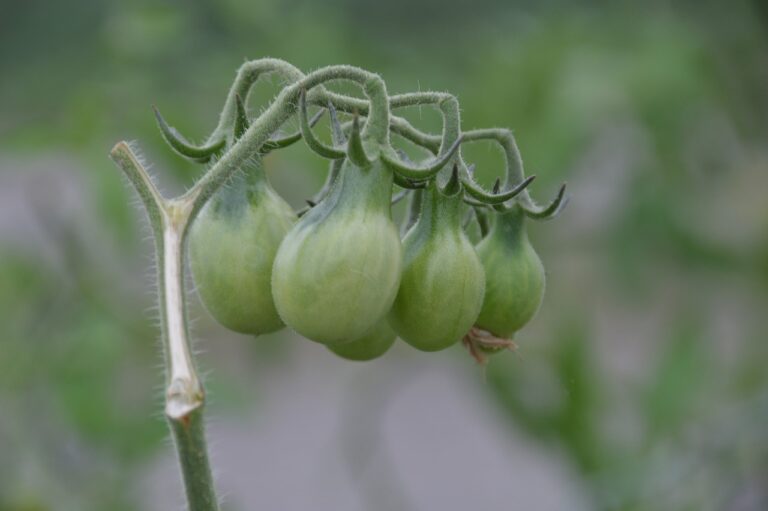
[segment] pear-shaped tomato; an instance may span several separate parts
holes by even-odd
[[[386,318],[382,318],[374,327],[371,331],[359,339],[341,344],[335,344],[327,346],[331,351],[343,358],[356,361],[368,361],[379,357],[386,353],[396,340],[396,334],[389,325]]]
[[[461,226],[462,200],[458,188],[450,195],[445,195],[433,184],[425,193],[419,218],[404,238],[404,269],[397,297],[389,315],[390,324],[401,338],[416,348],[425,351],[435,351],[447,348],[462,338],[473,325],[482,305],[485,281],[483,269],[473,246],[466,236]]]
[[[273,271],[272,286],[277,309],[284,322],[298,333],[312,340],[330,345],[356,340],[367,334],[384,316],[391,306],[399,285],[402,262],[402,249],[397,230],[392,221],[390,201],[393,175],[377,160],[366,168],[360,168],[346,160],[329,194],[316,206],[304,215],[284,239],[277,254]]]
[[[296,221],[296,216],[291,208],[269,185],[260,162],[255,160],[238,173],[211,198],[201,211],[191,227],[188,239],[191,269],[197,290],[206,308],[219,323],[234,331],[258,335],[279,330],[283,325],[274,305],[271,290],[271,276],[274,257],[283,238]]]
[[[487,280],[483,307],[476,322],[477,326],[501,338],[510,338],[533,318],[541,303],[545,287],[545,275],[542,263],[529,241],[525,227],[525,215],[517,205],[508,210],[497,214],[494,225],[488,235],[478,244],[477,251],[484,266]]]

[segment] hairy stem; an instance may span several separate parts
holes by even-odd
[[[239,68],[234,82],[225,101],[218,124],[208,139],[208,144],[231,136],[231,131],[236,115],[236,98],[241,96],[246,102],[252,88],[263,75],[277,73],[289,83],[293,83],[305,77],[304,73],[293,65],[283,60],[271,58],[264,58],[246,62]],[[308,103],[325,108],[330,101],[338,110],[348,113],[357,113],[362,116],[368,116],[370,104],[366,99],[356,98],[328,91],[323,86],[317,86],[307,97]],[[436,153],[440,145],[441,137],[424,133],[414,127],[405,119],[395,116],[390,116],[390,129],[401,136]],[[438,102],[449,95],[445,93],[435,92],[417,92],[419,93],[395,95],[390,98],[390,109],[421,104],[428,102]],[[432,95],[431,101],[425,101],[425,97]]]
[[[502,149],[505,162],[506,173],[505,176],[504,189],[508,189],[524,181],[525,177],[522,159],[513,134],[509,129],[499,128],[490,128],[486,129],[477,129],[464,133],[464,141],[490,140],[495,141]],[[531,198],[527,189],[518,194],[517,200],[529,207],[536,207]]]
[[[190,511],[219,511],[207,450],[204,426],[204,413],[205,393],[195,367],[188,336],[184,283],[185,236],[193,213],[197,208],[198,195],[167,200],[161,196],[140,161],[126,143],[122,142],[113,147],[110,156],[126,175],[138,193],[148,213],[155,240],[163,348],[165,363],[165,415],[171,429],[177,452]]]
[[[306,90],[309,98],[310,90],[332,80],[345,80],[359,83],[368,97],[369,102],[361,100],[366,106],[370,103],[374,104],[366,121],[364,131],[381,146],[388,145],[389,109],[385,84],[378,75],[353,66],[340,65],[321,68],[304,76],[283,89],[275,99],[251,125],[243,135],[216,163],[181,199],[187,199],[194,204],[189,217],[193,220],[198,211],[207,200],[236,169],[242,167],[259,149],[297,110],[301,92]]]

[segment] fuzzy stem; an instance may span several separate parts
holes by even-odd
[[[525,180],[522,159],[513,134],[509,129],[499,128],[489,128],[469,131],[464,133],[464,141],[490,140],[495,141],[502,149],[505,161],[506,172],[504,186],[505,190],[517,185]],[[527,189],[518,194],[517,200],[526,206],[533,208],[537,207],[531,198]]]
[[[305,76],[303,72],[293,65],[283,60],[271,58],[264,58],[246,62],[238,70],[236,78],[225,101],[218,124],[208,139],[208,143],[216,141],[231,135],[230,131],[236,116],[236,99],[239,95],[246,103],[252,88],[262,75],[273,73],[277,73],[290,83],[296,82]],[[324,107],[330,102],[338,109],[346,113],[357,113],[362,116],[367,116],[369,111],[369,102],[364,99],[351,97],[326,90],[322,87],[316,87],[307,97],[308,103]],[[440,137],[424,133],[414,127],[405,119],[395,116],[390,116],[390,129],[401,136],[436,153],[440,143]],[[419,93],[395,95],[390,98],[390,109],[413,105],[438,102],[449,95],[445,93],[435,92],[417,92]],[[432,99],[428,101],[424,99],[431,95]]]
[[[253,86],[262,75],[275,72],[280,74],[291,83],[301,78],[304,74],[297,68],[284,60],[269,58],[265,58],[246,62],[239,68],[234,82],[225,101],[218,124],[209,138],[209,142],[217,140],[228,136],[237,114],[237,97],[242,98],[243,102],[247,102],[248,97]]]
[[[154,234],[158,272],[158,288],[161,316],[161,327],[165,365],[165,414],[174,438],[190,511],[219,511],[216,498],[205,438],[204,421],[205,393],[195,367],[188,336],[184,285],[184,268],[185,236],[194,210],[199,209],[199,195],[168,200],[162,197],[139,160],[126,143],[120,142],[112,150],[110,156],[126,175],[140,196],[147,211]]]
[[[189,217],[191,221],[205,202],[229,177],[235,170],[243,166],[298,108],[299,96],[303,90],[308,90],[333,80],[346,80],[356,82],[362,86],[370,101],[376,105],[370,112],[364,128],[375,142],[383,146],[388,144],[389,109],[385,86],[378,75],[353,66],[338,65],[322,68],[308,74],[281,90],[277,97],[251,125],[243,135],[216,163],[182,198],[194,203]]]

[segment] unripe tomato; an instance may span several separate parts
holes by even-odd
[[[378,160],[365,170],[345,161],[329,195],[302,217],[284,239],[276,257],[272,280],[272,287],[278,312],[286,324],[300,334],[312,340],[330,345],[352,341],[366,335],[391,307],[399,285],[402,262],[402,249],[396,228],[391,220],[390,201],[393,176]]]
[[[542,263],[529,241],[525,228],[525,215],[519,207],[513,206],[510,210],[498,213],[494,225],[488,235],[478,244],[477,251],[484,266],[487,279],[483,307],[476,322],[477,326],[501,338],[510,338],[533,318],[541,304],[545,287],[545,275]]]
[[[371,331],[359,339],[341,344],[335,344],[327,346],[331,351],[343,358],[356,361],[368,361],[379,357],[386,353],[396,340],[396,334],[389,325],[386,318],[382,318],[374,327]]]
[[[203,208],[191,227],[188,238],[191,270],[199,294],[205,307],[218,322],[234,331],[256,335],[275,331],[282,328],[283,324],[274,305],[271,289],[271,275],[274,258],[282,239],[296,221],[296,216],[292,209],[269,185],[260,162],[254,162],[233,177],[231,182],[218,191]]]
[[[462,338],[475,322],[482,304],[485,282],[484,271],[473,246],[464,233],[461,224],[462,200],[458,192],[450,196],[443,195],[434,185],[424,195],[420,217],[404,239],[405,256],[403,274],[397,297],[389,315],[390,324],[401,338],[416,348],[425,351],[435,351],[447,348]]]

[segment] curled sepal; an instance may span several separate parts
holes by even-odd
[[[498,188],[500,181],[497,180],[494,188],[494,192],[489,193],[484,190],[470,177],[473,169],[473,165],[461,180],[467,193],[475,199],[485,204],[492,205],[496,205],[501,204],[513,198],[519,194],[529,186],[536,176],[534,175],[528,177],[511,189],[502,193],[498,193]]]
[[[209,161],[212,156],[223,148],[226,142],[224,138],[204,146],[196,146],[192,144],[175,129],[168,124],[162,116],[157,108],[153,105],[152,107],[160,130],[164,140],[168,143],[170,147],[180,155],[186,158],[192,159],[204,163]]]
[[[414,190],[427,188],[428,180],[417,181],[404,177],[397,173],[393,173],[394,183],[402,188]],[[403,150],[397,149],[396,151],[402,160],[409,164],[415,164]]]
[[[532,207],[525,204],[520,204],[521,209],[523,210],[526,216],[536,219],[548,220],[555,217],[564,209],[568,202],[568,197],[565,197],[566,183],[563,183],[560,188],[556,197],[546,207]]]
[[[358,117],[356,114],[353,118],[352,128],[347,146],[347,157],[355,166],[362,168],[366,168],[370,166],[372,162],[369,158],[365,150],[362,139],[361,130],[359,123]]]
[[[427,185],[427,181],[417,181],[409,179],[400,175],[396,173],[393,173],[393,180],[396,185],[402,188],[407,189],[415,190],[416,189],[424,189]]]
[[[476,200],[470,197],[465,196],[463,199],[464,203],[474,207],[488,207],[488,205],[482,202]]]
[[[233,131],[234,139],[237,140],[243,135],[250,125],[250,122],[248,118],[246,108],[242,98],[238,93],[235,97],[236,109],[236,116]]]
[[[287,147],[297,142],[302,139],[302,134],[300,130],[290,135],[284,137],[271,139],[264,143],[259,150],[261,154],[266,154],[274,150],[275,150]],[[324,110],[319,110],[309,121],[309,126],[314,127],[324,114]]]
[[[322,157],[332,159],[341,159],[346,155],[344,150],[326,145],[315,136],[310,126],[307,112],[306,95],[306,91],[302,90],[300,96],[299,114],[300,130],[303,137],[308,147]]]
[[[385,153],[381,154],[382,162],[395,173],[408,178],[420,180],[428,179],[437,174],[456,153],[461,145],[462,139],[461,137],[454,142],[446,152],[436,158],[431,162],[423,166],[414,166],[392,158]]]

